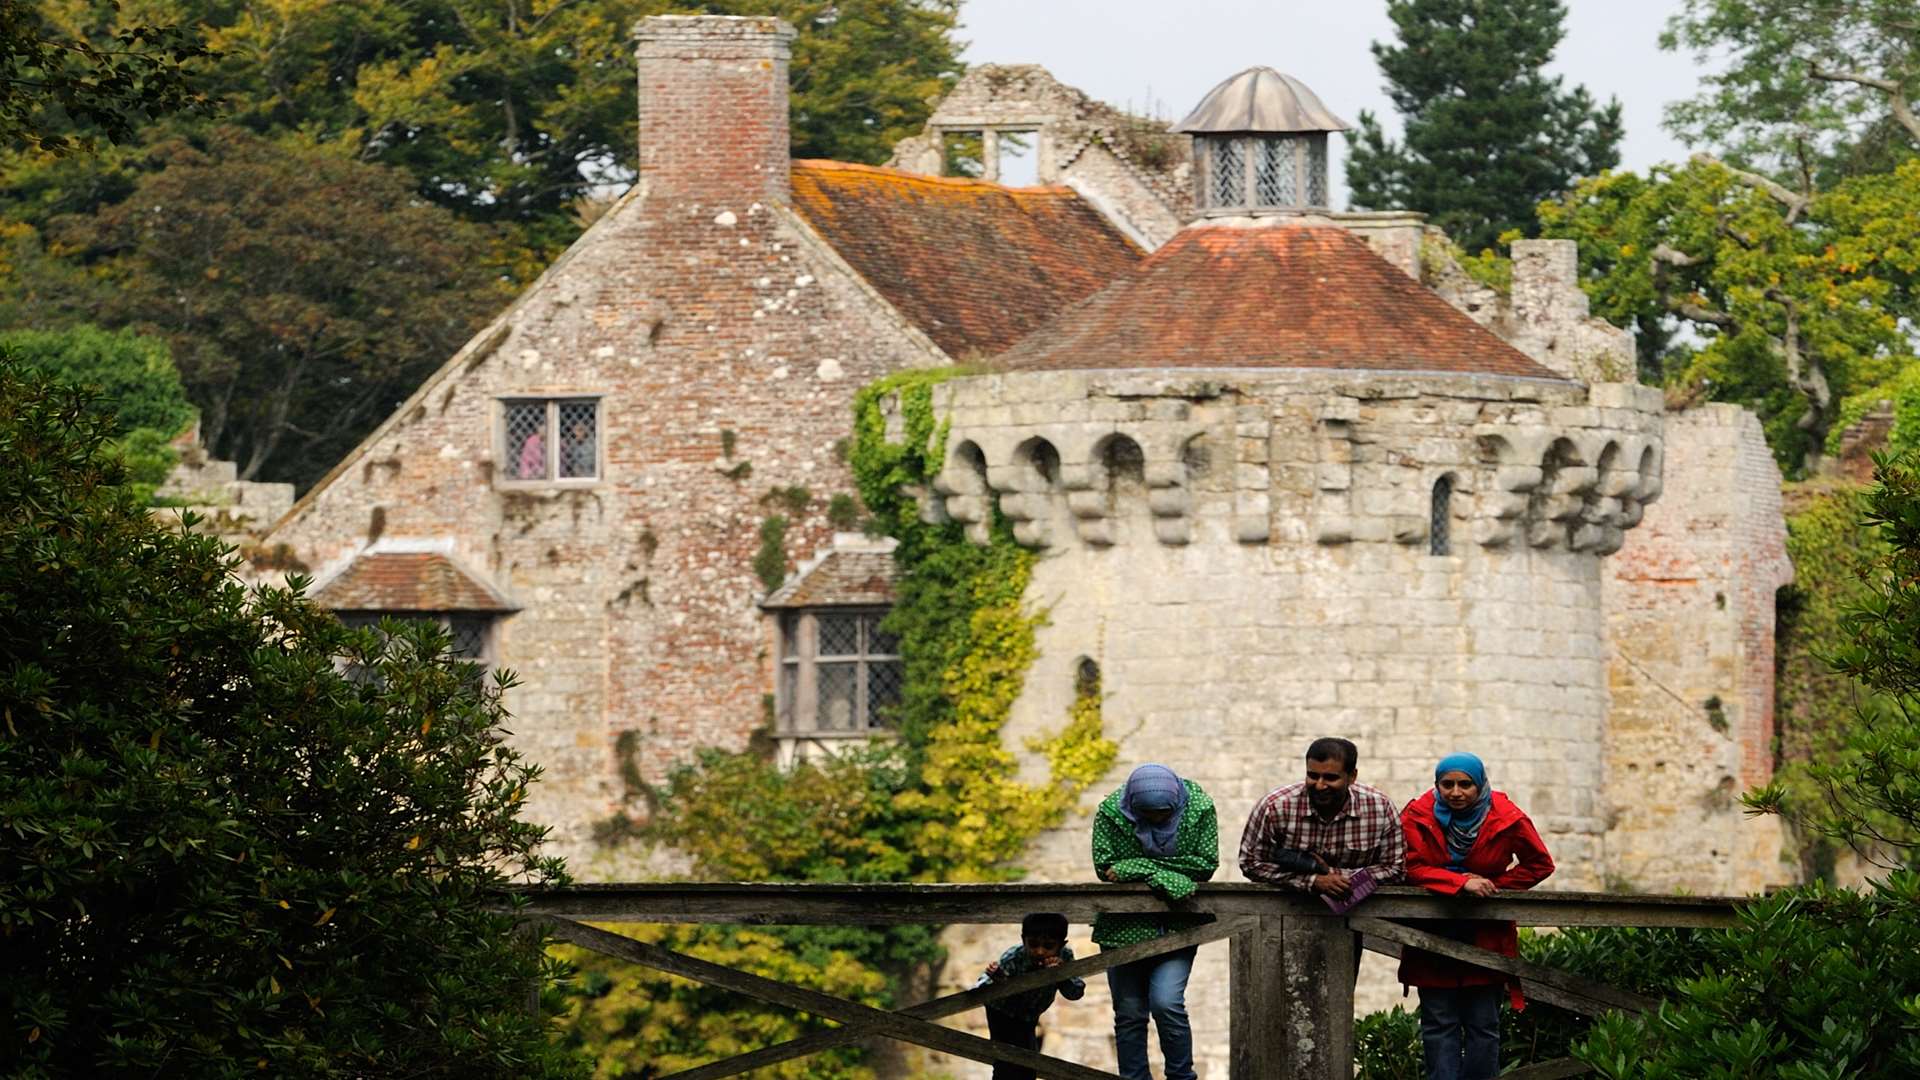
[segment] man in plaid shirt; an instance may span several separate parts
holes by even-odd
[[[1365,868],[1377,885],[1397,882],[1404,876],[1405,846],[1398,809],[1386,794],[1357,782],[1357,748],[1350,740],[1335,738],[1315,739],[1306,752],[1306,780],[1275,789],[1257,803],[1243,832],[1238,863],[1247,879],[1343,899],[1352,889],[1350,872]]]

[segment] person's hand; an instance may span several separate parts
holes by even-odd
[[[1311,887],[1312,891],[1338,897],[1345,897],[1352,889],[1350,880],[1344,872],[1339,870],[1333,870],[1327,873],[1313,876]]]
[[[991,979],[999,979],[1004,974],[1001,967],[997,960],[989,962],[985,969],[987,976]]]
[[[1463,891],[1477,897],[1491,897],[1499,891],[1497,886],[1492,881],[1477,875],[1469,875],[1467,880],[1463,886]]]
[[[1039,961],[1039,966],[1043,968],[1049,968],[1059,966],[1063,959],[1058,955],[1053,955]]]
[[[1100,869],[1097,873],[1101,879],[1110,882],[1116,881],[1112,867]]]

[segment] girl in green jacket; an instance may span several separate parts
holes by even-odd
[[[1165,765],[1149,764],[1135,768],[1125,785],[1103,801],[1096,815],[1092,837],[1093,863],[1100,879],[1116,882],[1145,881],[1164,899],[1177,901],[1193,894],[1197,882],[1209,880],[1217,868],[1219,843],[1214,803],[1198,784],[1181,779]],[[1184,1004],[1184,991],[1197,948],[1189,947],[1109,969],[1108,982],[1115,1012],[1116,1049],[1120,1075],[1128,1080],[1152,1080],[1147,1061],[1146,1032],[1149,1016],[1157,1029],[1168,1080],[1194,1080],[1191,1030]],[[1204,916],[1102,913],[1094,921],[1093,941],[1106,950],[1158,937],[1204,921]]]

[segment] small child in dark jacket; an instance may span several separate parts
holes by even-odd
[[[1062,915],[1053,913],[1028,914],[1022,924],[1022,943],[1005,951],[997,961],[989,963],[974,987],[1053,966],[1075,959],[1067,944],[1068,920]],[[992,1040],[1038,1051],[1037,1020],[1053,1003],[1056,991],[1069,1000],[1078,1000],[1085,994],[1084,980],[1073,977],[1055,985],[1034,989],[989,1003],[984,1007]],[[1035,1071],[1003,1062],[994,1063],[992,1080],[1036,1080]]]

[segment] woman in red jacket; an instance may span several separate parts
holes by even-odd
[[[1435,788],[1409,803],[1401,815],[1407,848],[1406,880],[1441,894],[1489,897],[1503,890],[1526,890],[1552,874],[1554,864],[1531,820],[1505,795],[1488,788],[1484,764],[1473,754],[1457,753],[1442,759],[1435,769]],[[1487,1080],[1499,1072],[1501,989],[1506,987],[1515,1010],[1525,1007],[1516,981],[1502,974],[1413,948],[1405,949],[1400,968],[1400,982],[1420,988],[1421,1034],[1428,1080]],[[1513,922],[1458,919],[1425,924],[1424,929],[1507,956],[1517,956],[1517,931]]]

